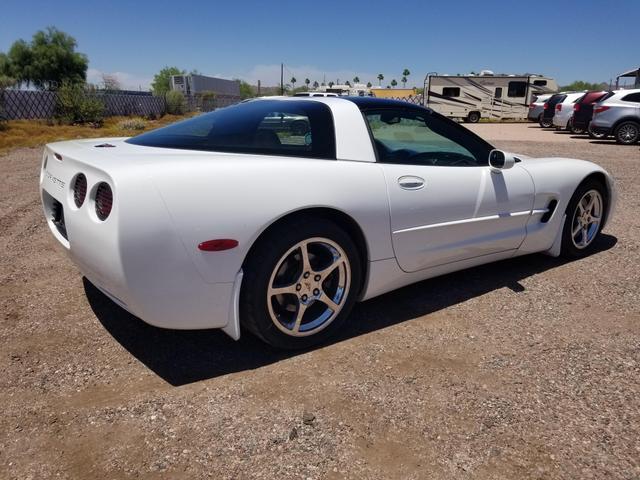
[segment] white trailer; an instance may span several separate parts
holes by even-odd
[[[450,118],[458,118],[474,123],[482,118],[493,119],[526,119],[528,114],[528,106],[535,100],[535,96],[559,91],[555,80],[545,76],[529,74],[523,75],[496,75],[488,71],[484,71],[479,75],[452,76],[448,75],[428,74],[424,84],[424,105]]]

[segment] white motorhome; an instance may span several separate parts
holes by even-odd
[[[495,119],[527,119],[529,105],[539,95],[558,92],[558,86],[555,80],[544,76],[531,74],[519,75],[497,75],[490,71],[484,71],[477,75],[452,76],[448,75],[429,74],[425,79],[424,90],[424,105],[450,118],[458,118],[474,123],[482,118]]]

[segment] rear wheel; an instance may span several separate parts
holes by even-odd
[[[307,221],[298,220],[288,223],[269,233],[260,242],[243,267],[244,276],[240,302],[242,325],[260,338],[276,348],[293,349],[307,348],[322,342],[338,332],[344,324],[355,301],[361,278],[360,259],[353,241],[343,230],[330,221],[318,218]]]
[[[467,117],[467,121],[471,123],[476,123],[480,120],[481,116],[479,112],[470,112]]]
[[[591,125],[592,124],[590,124],[587,131],[590,138],[595,139],[603,139],[607,137],[606,133],[602,133],[594,131]]]
[[[542,128],[549,128],[553,126],[552,119],[547,118],[546,119],[542,113],[540,119],[539,123]]]
[[[576,125],[572,120],[570,129],[573,134],[581,134],[585,133],[585,129],[582,127]]]
[[[630,145],[636,143],[640,138],[640,124],[632,121],[624,122],[616,127],[614,134],[617,143],[626,145]]]
[[[587,180],[580,185],[569,202],[566,212],[566,218],[563,230],[562,247],[562,255],[571,258],[579,258],[589,255],[593,250],[595,241],[601,231],[607,206],[606,193],[605,187],[599,182],[595,180]]]

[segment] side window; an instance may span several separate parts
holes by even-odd
[[[508,85],[508,97],[525,97],[526,93],[527,82],[523,81],[511,81]]]
[[[547,81],[545,80],[534,80],[533,84],[536,86],[545,86],[547,85]]]
[[[624,101],[639,103],[640,103],[640,92],[636,92],[638,93],[634,93],[627,95],[621,99]]]
[[[495,98],[502,98],[502,87],[496,87],[495,90]]]
[[[448,97],[459,97],[460,95],[460,88],[458,87],[443,87],[443,91],[442,95]]]
[[[378,160],[383,163],[409,164],[435,166],[473,166],[486,165],[490,147],[481,139],[454,122],[442,117],[419,111],[386,109],[375,111],[365,111],[365,116],[370,128],[378,155]]]

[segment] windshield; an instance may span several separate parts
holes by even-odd
[[[224,108],[180,122],[128,139],[128,143],[144,146],[196,150],[294,156],[335,159],[335,138],[333,121],[330,109],[323,103],[305,100],[288,101],[278,100],[256,100]]]

